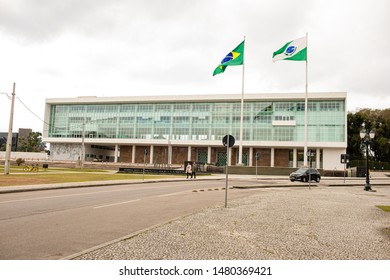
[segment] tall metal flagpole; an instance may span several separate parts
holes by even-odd
[[[239,154],[238,165],[241,165],[242,163],[243,145],[243,120],[244,102],[244,81],[245,63],[244,64],[245,56],[245,50],[244,53],[242,73],[242,85],[241,102],[241,106],[240,125],[240,137],[239,150]],[[244,36],[244,43],[245,45],[245,40],[246,36]]]
[[[306,33],[306,74],[305,93],[305,115],[304,134],[304,166],[307,167],[308,167],[307,159],[308,143],[308,33]]]

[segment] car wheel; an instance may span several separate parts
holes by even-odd
[[[290,179],[291,183],[292,182],[296,181],[294,179]]]
[[[305,176],[303,177],[302,178],[303,183],[304,182],[308,182],[308,178]]]
[[[315,180],[318,184],[320,182],[320,178],[317,176]]]

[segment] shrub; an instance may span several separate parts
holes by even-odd
[[[19,167],[20,165],[25,163],[25,160],[21,158],[17,158],[19,159],[16,159],[16,162]]]

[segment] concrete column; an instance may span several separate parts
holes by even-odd
[[[191,161],[191,153],[192,149],[191,146],[188,146],[187,161]]]
[[[118,161],[118,157],[119,145],[115,145],[114,160],[115,163],[119,162]]]
[[[274,167],[275,153],[275,148],[271,148],[270,161],[270,167]]]
[[[316,151],[316,168],[319,169],[320,167],[320,159],[321,153],[320,155],[321,151],[320,148],[317,148]]]
[[[170,143],[170,142],[169,140],[168,149],[168,166],[171,166],[172,164],[172,149],[173,151],[172,146]]]
[[[249,150],[249,162],[248,166],[250,166],[250,167],[254,165],[252,164],[253,160],[253,147],[250,147]]]
[[[294,148],[293,151],[293,167],[296,168],[297,168],[297,150],[298,152],[297,148]]]
[[[150,159],[149,163],[152,164],[153,164],[154,156],[154,145],[151,145],[150,148]]]
[[[232,153],[232,148],[229,148],[229,153],[228,164],[230,167],[231,163]]]
[[[135,162],[136,147],[136,145],[133,145],[132,148],[132,159],[131,163],[134,164]]]
[[[211,146],[208,147],[207,156],[207,163],[211,163]]]

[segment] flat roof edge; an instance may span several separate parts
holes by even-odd
[[[198,101],[196,102],[209,101],[232,101],[241,100],[241,94],[221,94],[205,95],[202,94],[198,95],[176,95],[134,96],[97,97],[95,96],[85,96],[69,98],[46,98],[46,104],[80,104],[103,103],[124,103],[157,102],[191,102]],[[254,94],[248,93],[244,95],[244,100],[248,101],[261,100],[300,100],[305,98],[305,93],[270,93]],[[321,100],[322,99],[346,99],[347,93],[345,92],[310,92],[308,95],[309,99]]]

